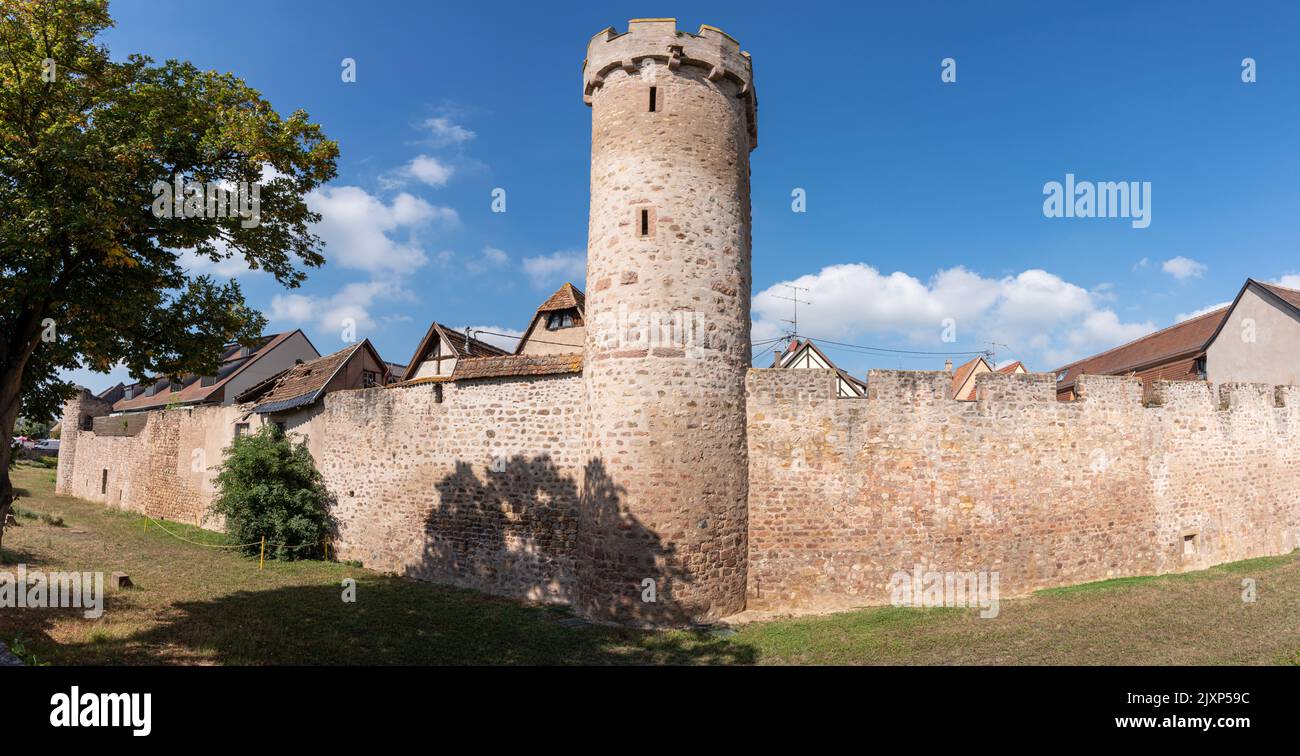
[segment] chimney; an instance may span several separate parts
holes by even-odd
[[[945,362],[945,371],[949,373],[953,372],[953,364],[951,359],[947,359]]]

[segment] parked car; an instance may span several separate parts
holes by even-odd
[[[43,439],[35,443],[31,448],[39,450],[58,451],[61,442],[57,439]]]

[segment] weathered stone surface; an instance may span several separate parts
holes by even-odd
[[[749,365],[750,219],[749,173],[751,71],[736,42],[715,29],[698,36],[677,32],[671,20],[633,22],[625,35],[599,35],[591,42],[586,74],[592,117],[592,157],[587,279],[592,286],[587,297],[585,484],[579,527],[579,610],[587,615],[623,621],[677,624],[730,614],[743,609],[746,553],[746,468],[744,376]],[[732,76],[710,76],[717,65],[733,70]]]
[[[1049,400],[1050,375],[979,375],[979,402],[952,402],[941,391],[944,374],[871,371],[867,399],[836,399],[832,372],[807,370],[753,370],[748,380],[750,518],[748,608],[800,611],[888,603],[890,575],[918,564],[931,571],[999,571],[1002,596],[1111,577],[1184,571],[1245,558],[1286,553],[1300,543],[1300,407],[1279,406],[1268,387],[1224,386],[1228,401],[1222,406],[1205,383],[1156,383],[1160,403],[1143,402],[1140,380],[1085,375],[1080,380],[1082,399],[1068,404]],[[1194,539],[1193,550],[1185,554],[1184,538]]]

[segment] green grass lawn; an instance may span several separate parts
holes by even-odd
[[[77,610],[0,609],[0,641],[18,639],[41,660],[56,664],[1265,664],[1300,662],[1300,555],[1251,560],[1187,574],[1123,579],[1049,590],[1030,597],[1003,601],[997,619],[979,619],[977,610],[879,608],[742,625],[734,635],[679,631],[654,632],[567,623],[569,612],[391,576],[343,564],[322,561],[270,562],[259,572],[256,558],[181,542],[151,526],[145,531],[141,517],[53,493],[53,470],[23,464],[13,473],[24,515],[5,537],[4,570],[21,561],[38,570],[128,572],[136,588],[108,594],[104,616],[89,621]],[[224,536],[167,522],[173,532],[203,543],[223,543]],[[1243,577],[1256,580],[1258,601],[1241,601]],[[356,579],[357,602],[343,603],[341,580]],[[62,527],[40,520],[41,513],[64,518]]]

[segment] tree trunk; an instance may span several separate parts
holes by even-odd
[[[13,488],[9,473],[9,466],[12,456],[12,440],[13,432],[21,407],[23,375],[29,360],[39,340],[39,320],[41,311],[29,311],[17,320],[14,336],[14,342],[7,353],[0,354],[0,432],[3,436],[3,447],[0,451],[0,563],[3,563],[3,539],[13,500]]]

